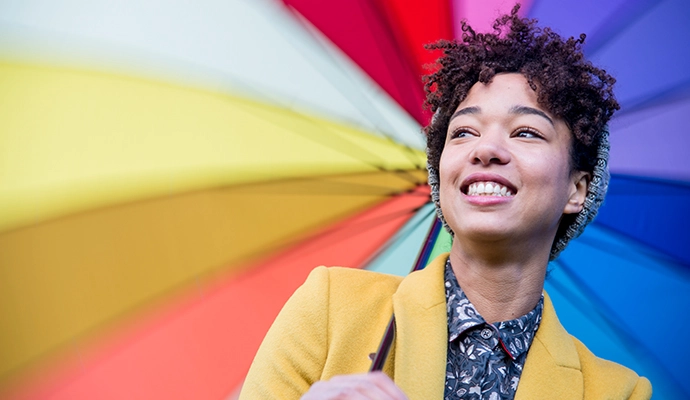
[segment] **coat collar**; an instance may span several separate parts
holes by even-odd
[[[549,296],[544,292],[544,306],[541,323],[528,353],[523,371],[515,398],[517,400],[540,398],[555,398],[567,400],[583,399],[583,377],[578,353],[572,338],[561,325]]]
[[[448,253],[436,257],[424,270],[412,273],[402,281],[393,297],[393,306],[396,319],[395,372],[395,380],[410,399],[420,399],[443,398],[445,378],[448,337],[446,303],[444,285],[444,270]],[[583,395],[583,381],[578,353],[572,339],[559,322],[549,296],[545,293],[542,320],[527,357],[516,395],[516,400],[538,398],[581,399]]]

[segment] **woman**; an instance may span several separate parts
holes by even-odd
[[[547,265],[594,217],[606,191],[608,147],[606,124],[618,106],[612,92],[613,78],[583,59],[581,47],[584,38],[564,40],[550,30],[537,28],[533,21],[517,17],[517,5],[510,14],[497,20],[494,34],[477,34],[465,23],[461,42],[439,42],[431,48],[444,50],[440,70],[426,78],[427,103],[436,114],[427,128],[429,181],[439,217],[454,237],[451,253],[437,258],[428,267],[403,279],[364,271],[318,267],[286,305],[266,337],[248,375],[241,398],[366,399],[514,399],[651,398],[650,381],[617,364],[597,358],[563,329],[543,288]],[[364,374],[392,312],[396,320],[396,339],[382,373]]]

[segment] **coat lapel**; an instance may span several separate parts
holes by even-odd
[[[395,381],[411,399],[441,399],[444,393],[447,350],[448,343],[446,302],[444,284],[444,269],[448,254],[438,257],[422,271],[414,272],[404,279],[393,297],[393,305],[396,318],[396,334],[394,354]],[[549,297],[545,294],[542,321],[528,353],[516,395],[516,400],[557,398],[567,400],[583,399],[583,378],[578,354],[572,339],[559,322]]]
[[[583,399],[583,378],[578,353],[572,339],[559,322],[549,297],[545,293],[542,321],[528,353],[523,371],[515,398],[516,400],[539,399],[552,399],[556,398],[566,400]]]
[[[444,393],[446,362],[448,338],[447,333],[447,316],[443,274],[447,255],[438,257],[422,271],[414,272],[404,279],[393,297],[393,304],[396,321],[395,360],[395,380],[410,399],[442,399]]]
[[[404,279],[393,297],[393,306],[396,319],[395,360],[395,381],[411,399],[443,399],[444,390],[448,339],[446,302],[444,284],[444,269],[448,254],[438,257],[422,271],[414,272]],[[549,296],[545,294],[542,321],[527,356],[515,399],[519,400],[556,398],[566,400],[583,399],[583,379],[578,353],[571,337],[560,324]]]

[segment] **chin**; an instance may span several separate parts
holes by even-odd
[[[479,226],[456,226],[455,228],[451,226],[456,238],[466,238],[475,241],[500,241],[514,237],[515,233],[511,233],[511,231],[504,226],[487,226],[487,224],[482,224]]]

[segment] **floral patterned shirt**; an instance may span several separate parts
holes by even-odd
[[[485,400],[513,399],[519,382],[527,353],[541,320],[543,305],[543,296],[533,310],[523,316],[513,320],[488,324],[471,303],[459,285],[448,260],[445,271],[445,286],[447,305],[449,343],[447,353],[447,361],[445,395],[446,400],[462,399]]]

